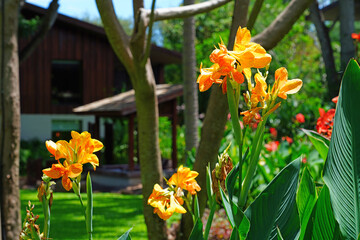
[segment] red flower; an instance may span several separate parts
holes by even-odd
[[[303,114],[302,113],[298,113],[296,116],[296,121],[299,123],[304,123],[305,122],[305,118]]]
[[[360,32],[359,34],[353,33],[351,35],[352,39],[359,41],[360,41]]]
[[[290,144],[294,143],[293,142],[293,139],[287,136],[281,138],[283,139],[281,140],[286,141]]]
[[[335,97],[332,99],[332,103],[333,101],[336,105],[338,101],[338,97],[339,96]]]
[[[277,137],[277,130],[275,128],[271,127],[270,128],[269,130],[271,135],[275,138]]]
[[[266,150],[270,152],[273,152],[277,150],[279,145],[279,141],[272,141],[266,144],[265,145]]]
[[[332,133],[333,125],[333,121],[335,114],[335,109],[331,109],[326,112],[325,111],[324,109],[320,108],[319,110],[320,116],[317,121],[316,129],[318,133],[323,135],[326,137],[330,138]]]
[[[305,164],[307,163],[307,158],[305,157],[302,158],[302,163]]]

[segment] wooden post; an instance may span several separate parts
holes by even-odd
[[[129,157],[128,162],[128,167],[130,171],[133,171],[134,169],[134,119],[135,115],[133,114],[131,114],[128,119],[128,156]]]
[[[113,124],[111,123],[105,123],[105,138],[104,142],[106,147],[105,150],[105,163],[108,164],[112,164],[114,163],[113,158],[113,147],[114,143],[113,130]]]
[[[172,102],[173,102],[172,107],[172,165],[173,169],[176,169],[177,167],[177,127],[177,102],[175,98]]]
[[[100,117],[96,115],[95,118],[94,133],[95,138],[100,140]]]

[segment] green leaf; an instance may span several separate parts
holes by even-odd
[[[284,238],[283,238],[280,230],[277,226],[277,239],[280,240],[284,240]]]
[[[311,130],[301,129],[309,138],[312,143],[317,151],[318,151],[322,159],[326,160],[330,143],[330,140],[324,137],[316,132]]]
[[[246,239],[248,232],[250,228],[250,222],[249,220],[237,205],[233,202],[230,203],[226,195],[222,189],[223,188],[220,188],[220,192],[223,204],[230,223],[233,229],[237,228],[241,237],[241,239]]]
[[[300,184],[296,198],[299,214],[301,226],[300,240],[305,233],[306,227],[311,216],[311,214],[316,203],[317,196],[316,191],[315,185],[307,168],[305,168],[301,179]]]
[[[323,172],[323,178],[326,184],[329,188],[331,201],[335,217],[339,224],[342,235],[346,239],[356,239],[360,232],[360,139],[360,113],[359,109],[360,97],[360,70],[359,66],[355,60],[350,60],[343,77],[334,121],[334,125],[330,144],[329,151]]]
[[[340,236],[339,226],[334,217],[333,212],[331,206],[329,191],[328,187],[325,184],[320,193],[320,195],[312,212],[310,220],[306,227],[306,232],[303,238],[301,235],[300,239],[305,239],[305,240],[309,239],[318,240],[336,240],[341,239]]]
[[[191,233],[189,237],[189,240],[204,240],[203,234],[202,231],[203,230],[203,226],[202,222],[200,218],[196,218],[198,219],[196,220],[193,228]]]
[[[132,229],[131,227],[129,230],[118,238],[118,240],[131,240],[130,232]]]
[[[232,201],[234,193],[234,190],[235,184],[237,180],[239,175],[240,168],[239,161],[233,168],[227,176],[225,182],[226,188],[229,196],[229,200]]]
[[[245,214],[250,221],[250,230],[248,234],[248,239],[277,239],[277,228],[278,226],[285,240],[286,239],[296,239],[300,227],[299,218],[296,205],[296,195],[301,161],[300,157],[286,166],[270,183],[264,190],[246,210]]]
[[[195,219],[201,218],[200,217],[200,212],[198,198],[196,194],[194,197],[194,215]]]
[[[93,198],[92,185],[91,181],[90,172],[88,172],[86,181],[87,195],[86,215],[86,228],[88,233],[91,234],[93,231],[92,219],[93,217]]]
[[[211,199],[214,194],[213,195],[212,184],[212,176],[211,174],[210,163],[209,163],[206,169],[207,171],[206,180],[206,184],[208,199]]]
[[[234,227],[229,240],[240,240],[239,232],[238,231],[237,227]]]

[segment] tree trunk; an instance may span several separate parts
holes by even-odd
[[[1,28],[1,37],[0,55],[3,60],[1,64],[1,90],[3,91],[0,99],[1,105],[1,137],[0,141],[1,151],[1,191],[2,223],[5,228],[5,239],[18,239],[21,228],[20,205],[19,182],[19,157],[20,135],[20,105],[19,82],[19,73],[18,50],[17,40],[18,18],[19,1],[6,1],[4,12],[5,16],[1,16],[0,24]]]
[[[194,17],[184,18],[183,33],[183,48],[182,53],[183,77],[184,99],[185,109],[184,113],[185,121],[185,155],[187,160],[189,151],[196,150],[198,145],[198,93],[196,81],[196,64],[195,41],[196,36],[195,19]],[[193,221],[189,210],[186,214],[182,215],[182,218],[180,227],[180,231],[177,237],[179,239],[188,239],[191,233],[193,226]],[[184,0],[184,6],[194,4],[195,0]]]
[[[166,222],[153,213],[154,208],[147,204],[147,200],[152,192],[154,184],[157,183],[161,184],[163,176],[162,175],[162,169],[159,146],[158,123],[158,106],[157,97],[155,92],[156,88],[155,81],[150,61],[148,59],[145,68],[139,66],[135,81],[139,83],[135,89],[137,113],[139,137],[139,153],[141,173],[141,177],[143,186],[142,190],[143,198],[143,204],[145,220],[147,227],[148,238],[155,240],[167,239],[166,230]]]
[[[355,47],[353,41],[350,34],[354,33],[354,24],[355,20],[354,15],[354,0],[341,0],[340,2],[339,0],[340,14],[340,33],[341,55],[341,71],[344,71],[350,59],[354,57],[355,55]]]
[[[198,143],[198,93],[196,81],[196,65],[195,42],[195,17],[184,18],[183,33],[183,56],[182,54],[183,66],[184,95],[185,111],[184,113],[185,117],[185,141],[186,145],[185,150],[190,152],[193,148],[197,149]],[[194,0],[184,0],[184,5],[194,4]]]
[[[328,95],[329,99],[330,99],[338,95],[340,86],[340,83],[337,71],[336,70],[335,61],[333,53],[333,50],[331,46],[331,42],[329,34],[329,29],[325,25],[321,18],[318,6],[318,2],[314,1],[309,8],[310,12],[310,18],[314,25],[317,33],[318,39],[320,43],[321,48],[322,56],[325,66],[326,76],[328,87]]]

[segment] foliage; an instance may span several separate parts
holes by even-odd
[[[27,140],[22,140],[20,144],[20,175],[23,176],[27,174],[27,165],[29,161],[33,161],[36,160],[41,159],[42,165],[43,166],[45,166],[49,160],[50,155],[47,152],[44,142],[41,141],[37,139]]]
[[[27,19],[22,15],[20,13],[19,17],[19,21],[18,30],[19,38],[26,38],[30,37],[35,33],[39,26],[41,21],[39,16],[29,19]]]

